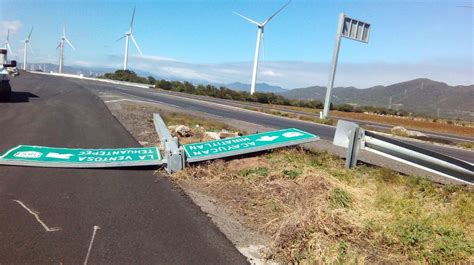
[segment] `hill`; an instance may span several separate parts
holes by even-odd
[[[450,86],[445,83],[426,79],[417,79],[394,84],[387,86],[376,86],[364,89],[359,89],[352,87],[340,87],[334,88],[332,95],[332,102],[336,104],[344,104],[344,103],[368,106],[385,107],[389,108],[391,103],[391,109],[401,109],[427,115],[434,117],[438,116],[438,111],[440,117],[457,118],[461,118],[469,120],[474,120],[474,85],[464,86]],[[324,101],[326,91],[326,87],[316,86],[311,87],[294,89],[279,94],[291,99],[315,99]]]
[[[278,86],[273,86],[266,83],[257,83],[256,86],[256,91],[260,92],[269,93],[280,93],[287,92],[288,90]],[[239,91],[245,91],[249,92],[250,90],[251,85],[238,82],[233,82],[235,83],[226,84],[225,86],[231,89]]]

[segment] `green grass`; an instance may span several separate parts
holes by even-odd
[[[352,196],[346,191],[341,188],[336,188],[331,191],[330,198],[330,206],[333,208],[349,208],[352,204]]]
[[[269,169],[265,167],[255,167],[257,168],[252,168],[244,169],[239,172],[240,175],[248,179],[249,179],[255,176],[259,176],[264,177],[268,176],[269,172]]]
[[[170,113],[164,113],[161,115],[165,122],[168,126],[175,125],[184,125],[193,128],[197,126],[203,127],[210,131],[220,131],[223,129],[230,131],[240,131],[234,127],[224,123],[218,121],[206,119],[192,115],[180,113],[172,112]]]
[[[296,170],[290,170],[284,169],[282,172],[285,176],[286,177],[290,179],[294,179],[301,175],[301,172]]]

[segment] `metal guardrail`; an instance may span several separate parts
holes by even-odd
[[[368,131],[362,129],[355,123],[340,120],[338,122],[336,132],[333,143],[335,145],[347,148],[346,167],[350,168],[356,165],[358,151],[362,149],[411,165],[466,184],[474,185],[474,165],[468,162],[428,150],[399,141]]]
[[[167,172],[172,173],[184,169],[185,163],[185,158],[183,149],[179,147],[178,141],[176,137],[172,137],[172,136],[167,127],[165,123],[159,114],[155,113],[153,116],[154,124],[156,131],[160,138],[161,143],[161,147],[164,153],[164,159],[166,162],[166,168]]]

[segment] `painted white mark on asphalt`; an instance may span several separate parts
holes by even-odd
[[[97,230],[101,229],[100,228],[99,226],[95,225],[93,228],[93,232],[92,236],[87,253],[84,263],[84,265],[87,265],[90,254],[92,247],[93,243]]]
[[[13,200],[19,204],[31,214],[34,216],[35,216],[36,220],[41,224],[46,231],[47,232],[52,232],[61,230],[61,228],[57,227],[51,227],[51,228],[46,225],[39,217],[39,213],[34,211],[30,209],[22,202],[18,200]]]

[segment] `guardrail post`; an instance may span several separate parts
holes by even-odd
[[[351,168],[355,166],[357,162],[357,155],[361,147],[361,143],[363,138],[364,130],[360,128],[358,124],[342,120],[339,120],[337,124],[335,135],[333,142],[334,145],[342,147],[347,148],[346,155],[346,159],[345,168]]]
[[[159,114],[155,113],[153,117],[154,121],[155,128],[160,138],[161,145],[164,150],[164,155],[166,162],[166,171],[169,173],[173,173],[184,169],[185,163],[185,157],[183,149],[179,147],[179,143],[177,137],[172,137],[165,123]]]
[[[172,151],[173,148],[166,148],[165,150],[166,166],[166,170],[168,173],[172,173],[177,172],[184,169],[185,165],[184,153],[182,148],[178,148],[177,150]],[[166,145],[170,146],[169,141]]]
[[[350,169],[351,168],[357,165],[357,154],[358,154],[363,136],[363,131],[364,130],[359,127],[355,127],[350,131],[349,136],[349,143],[346,154],[346,158],[345,167]]]

